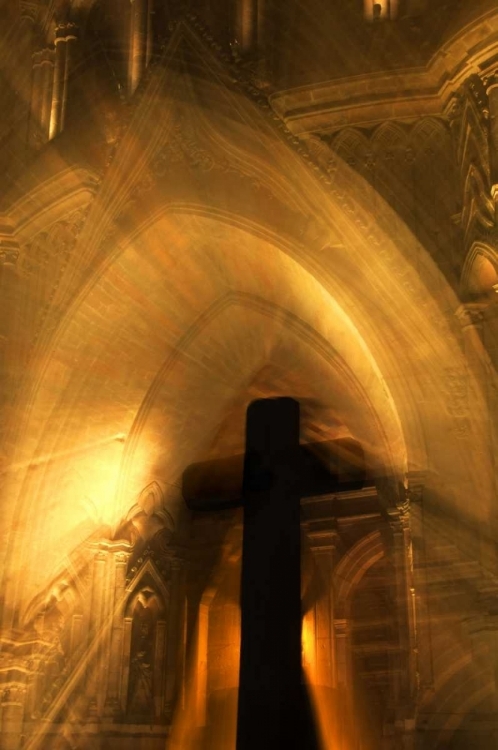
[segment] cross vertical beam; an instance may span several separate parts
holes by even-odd
[[[301,673],[300,510],[300,489],[295,470],[299,463],[299,403],[289,397],[255,401],[248,407],[246,429],[246,454],[244,466],[243,493],[244,522],[241,591],[241,646],[237,741],[237,750],[276,750],[293,747],[303,749],[303,691]]]
[[[357,489],[363,486],[365,478],[365,463],[363,450],[357,441],[345,439],[304,446],[299,444],[300,410],[297,400],[284,397],[253,401],[246,412],[246,455],[189,466],[183,474],[183,495],[188,507],[195,511],[211,512],[243,505],[244,513],[241,589],[241,647],[237,737],[237,750],[314,750],[317,746],[313,720],[302,678],[301,641],[300,498],[322,495],[342,489]]]

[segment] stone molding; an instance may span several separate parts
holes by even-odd
[[[498,44],[490,35],[490,30],[496,22],[498,14],[498,10],[488,13],[462,30],[439,49],[425,68],[396,70],[324,82],[319,85],[311,85],[274,93],[270,98],[271,106],[295,135],[302,136],[320,132],[333,132],[347,126],[372,126],[391,119],[412,120],[421,116],[442,116],[460,86],[471,74],[480,73],[487,76],[486,61],[496,55]],[[462,48],[466,50],[466,65],[461,65]],[[483,36],[490,36],[489,44],[483,44]]]

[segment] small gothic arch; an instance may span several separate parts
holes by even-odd
[[[80,602],[80,595],[75,585],[74,581],[70,581],[64,577],[60,577],[51,582],[43,591],[34,598],[28,606],[24,614],[23,619],[24,624],[28,625],[34,621],[40,614],[50,608],[51,605],[57,604],[64,614],[69,614]]]
[[[360,132],[354,128],[344,128],[334,139],[332,143],[332,147],[335,152],[351,166],[356,166],[363,165],[370,150],[370,146],[366,137]]]
[[[486,131],[482,121],[477,111],[475,102],[470,97],[466,97],[464,102],[460,125],[456,140],[456,157],[457,163],[461,165],[463,172],[472,161],[484,165],[489,164],[489,145]]]
[[[164,494],[158,482],[152,481],[142,490],[135,503],[130,509],[126,515],[116,526],[113,533],[114,538],[123,537],[130,538],[134,544],[140,537],[144,543],[149,540],[162,530],[169,539],[174,535],[175,523],[171,514],[164,507],[165,503]]]
[[[63,574],[54,579],[47,587],[30,602],[22,618],[22,623],[28,630],[31,628],[39,632],[49,627],[49,619],[59,617],[61,625],[60,634],[66,657],[74,654],[81,645],[81,637],[80,626],[83,616],[83,606],[84,596],[78,580]]]
[[[466,237],[468,237],[476,223],[485,229],[491,229],[494,223],[493,212],[494,209],[492,200],[488,195],[488,189],[481,171],[474,164],[470,164],[465,180],[463,192],[463,196],[464,210],[462,211],[461,224]]]
[[[462,271],[460,283],[462,298],[470,298],[498,292],[498,254],[494,248],[482,242],[475,242],[472,246],[465,261]]]
[[[149,557],[126,587],[129,594],[124,611],[123,652],[121,687],[120,696],[121,709],[127,719],[138,723],[147,722],[154,723],[165,714],[165,672],[164,665],[166,653],[167,612],[169,603],[169,590]]]
[[[385,546],[380,531],[373,531],[357,542],[344,556],[337,567],[334,576],[334,586],[336,593],[336,617],[343,620],[348,618],[352,594],[355,588],[369,569],[385,555]]]
[[[450,141],[450,137],[448,129],[442,121],[434,117],[425,117],[418,121],[414,126],[410,136],[410,140],[415,151],[426,148],[430,146],[437,147],[439,151],[442,144],[449,145]]]
[[[392,152],[398,148],[406,146],[407,137],[405,132],[399,124],[392,121],[385,121],[375,131],[372,137],[372,146],[377,153],[387,153]]]
[[[155,514],[161,517],[164,521],[164,525],[173,531],[175,525],[172,516],[164,507],[165,498],[164,497],[164,492],[157,481],[151,481],[141,492],[137,501],[138,506],[149,515]]]
[[[81,625],[84,615],[83,603],[84,599],[77,580],[64,575],[59,575],[38,595],[29,604],[22,618],[25,645],[29,650],[30,658],[36,666],[36,676],[29,684],[27,692],[27,706],[31,716],[40,716],[46,712],[65,678],[68,674],[69,667],[77,655],[81,655],[83,641]]]

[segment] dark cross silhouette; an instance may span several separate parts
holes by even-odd
[[[301,645],[300,499],[335,492],[340,489],[359,489],[364,483],[364,456],[361,446],[354,440],[340,440],[300,446],[300,404],[292,398],[273,398],[254,401],[247,410],[245,455],[191,466],[183,474],[183,496],[189,508],[199,511],[209,511],[242,505],[244,514],[241,591],[241,645],[237,734],[237,750],[310,750],[317,747],[313,722],[302,678]]]

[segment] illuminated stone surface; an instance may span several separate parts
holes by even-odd
[[[4,750],[65,748],[234,750],[238,675],[241,518],[237,509],[208,520],[186,512],[180,493],[181,474],[189,464],[243,453],[246,405],[258,398],[287,395],[301,402],[303,443],[353,437],[385,479],[374,489],[302,500],[303,659],[325,748],[494,749],[497,735],[497,525],[496,470],[497,259],[496,2],[397,1],[373,22],[373,6],[358,0],[276,2],[251,0],[182,3],[21,1],[0,5],[0,170],[1,543],[2,598],[0,737]]]

